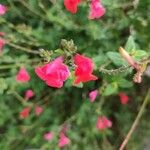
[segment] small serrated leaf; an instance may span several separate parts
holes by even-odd
[[[147,56],[148,55],[146,51],[142,50],[136,50],[133,55],[133,58],[137,60],[141,60],[142,58]]]
[[[133,86],[133,83],[125,79],[121,78],[120,79],[119,78],[117,82],[119,86],[119,87],[124,88],[129,88]]]
[[[115,52],[107,52],[107,55],[112,62],[117,66],[120,66],[127,65],[127,64],[123,59],[119,53]]]
[[[129,36],[129,37],[126,43],[125,48],[126,51],[131,52],[131,51],[136,49],[136,44],[134,40],[133,36]]]
[[[118,89],[118,86],[116,82],[114,82],[110,84],[104,89],[103,95],[106,96],[107,96],[117,93]]]

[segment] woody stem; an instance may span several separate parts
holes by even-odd
[[[145,108],[148,103],[150,99],[150,89],[149,89],[143,103],[137,116],[128,133],[126,137],[122,143],[119,149],[120,150],[124,150],[126,145],[127,145],[128,142],[131,137],[131,136],[135,130],[137,126],[138,125],[141,118],[144,112]]]

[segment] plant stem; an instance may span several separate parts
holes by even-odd
[[[6,43],[10,46],[23,51],[34,54],[39,54],[39,51],[32,50],[18,45],[16,45],[7,41]]]
[[[132,134],[136,128],[144,112],[145,108],[148,103],[150,99],[150,89],[149,89],[143,103],[137,116],[128,133],[126,137],[120,147],[119,150],[124,150],[126,145],[127,145],[128,142],[131,137]]]

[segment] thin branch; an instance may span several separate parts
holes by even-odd
[[[34,54],[38,55],[39,53],[39,51],[34,51],[36,50],[29,49],[25,47],[20,46],[12,43],[8,41],[6,43],[10,46],[23,51]]]
[[[141,118],[144,112],[145,108],[148,103],[150,99],[150,89],[149,89],[143,103],[137,116],[128,133],[126,137],[120,147],[119,150],[124,150],[126,145],[127,145],[128,142],[131,137],[131,136],[135,130],[137,126],[138,125]]]

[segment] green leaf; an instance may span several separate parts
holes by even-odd
[[[116,82],[114,82],[110,84],[104,89],[103,95],[106,96],[107,96],[117,93],[118,89],[118,86]]]
[[[77,84],[74,85],[73,82],[74,84],[75,77],[73,75],[69,77],[65,83],[65,87],[70,87],[74,86],[79,88],[83,88],[83,83]]]
[[[120,66],[127,65],[127,64],[123,59],[119,53],[115,52],[107,52],[107,55],[109,58],[115,65]]]
[[[83,83],[78,84],[74,85],[74,86],[79,88],[83,88]]]
[[[90,34],[88,35],[94,39],[94,40],[98,40],[101,39],[101,38],[103,35],[101,28],[102,27],[98,25],[100,24],[96,24],[92,22],[90,22],[87,26],[87,32],[88,30],[87,34]]]
[[[133,86],[133,83],[125,79],[122,78],[118,80],[118,83],[119,87],[124,88],[129,88]]]
[[[137,50],[133,52],[133,55],[134,59],[139,60],[143,59],[142,58],[147,56],[148,55],[146,51],[142,50]]]
[[[3,94],[4,90],[6,90],[8,86],[7,85],[5,79],[1,78],[0,79],[0,94]]]
[[[106,63],[107,59],[106,55],[102,54],[98,54],[100,55],[97,55],[93,57],[92,58],[93,62],[94,60],[95,67],[96,69],[101,65],[105,63]]]
[[[131,52],[131,51],[136,49],[136,44],[134,40],[133,36],[129,36],[129,37],[125,46],[125,50],[129,52]]]
[[[71,87],[73,84],[73,80],[75,80],[71,77],[67,79],[65,83],[65,87]]]

